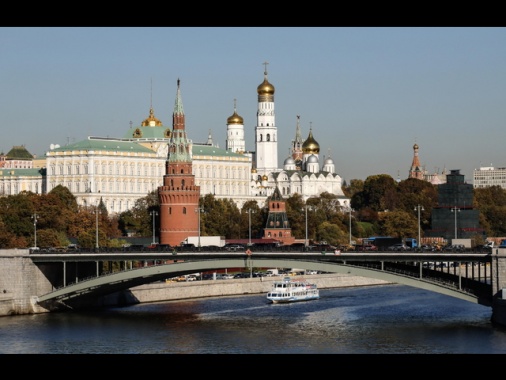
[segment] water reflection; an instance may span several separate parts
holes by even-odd
[[[86,313],[55,313],[27,316],[0,317],[0,353],[249,353],[424,353],[506,353],[506,334],[504,329],[492,326],[490,319],[492,309],[453,298],[410,287],[394,285],[338,289],[321,289],[319,300],[289,304],[269,304],[263,295],[253,295],[145,304]]]

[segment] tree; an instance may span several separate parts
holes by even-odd
[[[348,243],[348,235],[346,231],[344,231],[336,225],[328,222],[323,222],[318,226],[317,231],[317,239],[320,241],[326,241],[328,244],[338,246],[343,245]]]
[[[305,238],[305,210],[304,212],[305,203],[301,195],[296,193],[288,197],[285,202],[287,217],[290,223],[292,235],[297,238]]]
[[[392,193],[396,193],[397,185],[393,178],[389,175],[385,174],[368,176],[364,184],[364,199],[370,208],[376,211],[383,211],[390,210],[391,207],[395,208],[395,204],[392,206]]]
[[[404,211],[400,210],[394,211],[381,213],[380,220],[381,226],[381,232],[383,235],[396,237],[401,238],[412,237],[417,236],[418,227],[417,220],[412,213],[408,213]]]
[[[262,237],[262,232],[263,228],[262,221],[261,209],[258,205],[257,201],[252,200],[244,203],[241,209],[241,235],[249,238],[250,230],[250,217],[251,219],[251,238],[258,238]],[[251,210],[251,212],[248,211]]]

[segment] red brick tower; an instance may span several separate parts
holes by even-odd
[[[277,186],[268,201],[269,212],[266,225],[264,229],[264,235],[263,239],[275,239],[286,245],[294,243],[295,239],[291,233],[291,228],[287,217],[285,201],[283,199]]]
[[[418,144],[415,143],[413,147],[414,153],[412,164],[409,173],[409,177],[407,178],[416,178],[422,180],[424,180],[424,171],[420,163],[418,153],[419,148]]]
[[[158,187],[158,192],[160,207],[160,244],[178,245],[189,236],[198,236],[198,210],[200,194],[200,186],[195,186],[195,179],[192,173],[192,145],[191,140],[187,139],[185,128],[185,118],[180,90],[180,79],[177,83],[177,92],[173,114],[173,128],[169,142],[168,155],[166,162],[166,173],[163,178],[163,186]]]

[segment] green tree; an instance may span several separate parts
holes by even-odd
[[[244,203],[241,209],[241,236],[247,236],[249,239],[250,231],[250,219],[251,221],[251,238],[253,239],[262,237],[262,233],[263,229],[262,221],[261,210],[256,200],[252,200]]]
[[[344,231],[336,225],[325,221],[325,222],[321,223],[317,228],[317,239],[320,241],[326,241],[329,245],[339,246],[348,243],[348,235],[346,231]]]
[[[382,229],[381,227],[381,232],[383,235],[396,237],[401,238],[412,237],[416,237],[418,229],[417,219],[412,214],[401,210],[386,212],[381,214],[380,218]]]
[[[290,223],[292,236],[298,239],[305,239],[305,210],[304,212],[305,203],[301,195],[296,193],[288,197],[285,202],[287,217]]]

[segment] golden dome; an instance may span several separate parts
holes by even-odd
[[[419,148],[418,144],[415,143],[413,147],[414,150],[420,149]]]
[[[304,142],[302,146],[302,150],[304,154],[318,154],[320,150],[320,147],[318,143],[313,137],[312,133],[312,129],[310,129],[309,135],[305,142]]]
[[[264,181],[267,181],[268,180],[268,176],[264,174],[262,177],[263,182]]]
[[[144,120],[141,124],[141,126],[145,127],[146,126],[162,126],[162,122],[154,116],[154,112],[153,108],[150,108],[150,113],[149,117]]]
[[[227,118],[227,124],[236,124],[243,125],[244,123],[244,121],[242,117],[240,116],[234,111],[234,114]]]
[[[234,99],[234,113],[228,118],[227,119],[227,124],[234,124],[243,125],[244,123],[244,121],[242,117],[237,114],[236,107],[236,99]]]
[[[266,76],[265,78],[262,84],[261,84],[257,87],[257,91],[258,95],[274,95],[275,89],[273,85],[269,83]]]

